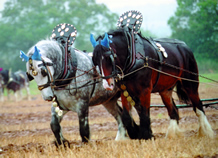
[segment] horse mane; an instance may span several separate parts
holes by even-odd
[[[27,54],[29,57],[33,55],[34,51],[34,47],[37,46],[39,48],[40,52],[41,55],[46,57],[48,58],[54,63],[53,66],[55,70],[54,78],[55,77],[56,77],[61,73],[62,69],[62,51],[61,47],[57,41],[50,39],[47,38],[47,39],[42,40],[38,42],[32,47],[29,50]]]
[[[97,45],[94,50],[94,51],[93,55],[92,60],[94,64],[94,65],[98,65],[100,63],[97,63],[102,56],[102,53],[107,51],[110,49],[103,47],[105,46],[100,45]],[[125,41],[127,40],[127,36],[126,38],[125,31],[127,31],[123,28],[118,28],[120,29],[110,30],[106,33],[109,35],[110,35],[114,36],[112,37],[119,36]],[[119,45],[119,46],[123,44],[121,40],[119,39],[118,39],[115,41],[114,39],[112,43],[110,43],[110,46],[113,50],[116,55],[116,46],[117,45]],[[104,38],[105,34],[98,36],[96,40],[97,41],[102,40]],[[114,42],[116,42],[116,45],[115,46]]]
[[[102,56],[102,53],[108,51],[109,49],[101,45],[97,45],[94,50],[95,53],[93,53],[92,61],[95,66],[100,64],[98,62],[99,60]]]

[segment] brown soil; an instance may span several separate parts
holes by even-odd
[[[50,103],[43,101],[40,95],[34,96],[32,101],[27,101],[25,100],[17,102],[7,101],[3,103],[0,103],[1,112],[0,113],[0,157],[10,157],[11,154],[20,153],[26,153],[30,152],[39,153],[43,155],[44,153],[48,154],[49,148],[55,148],[53,141],[54,137],[49,125],[51,117],[50,108]],[[95,143],[95,145],[103,145],[100,143],[107,141],[114,141],[117,129],[117,124],[111,115],[101,106],[98,106],[89,108],[89,114],[90,130],[92,134],[91,138],[91,142]],[[63,134],[70,142],[70,149],[80,148],[81,142],[79,134],[78,118],[76,113],[68,112],[64,117],[62,124]],[[169,120],[166,108],[151,108],[151,124],[156,140],[164,138],[169,124]],[[184,133],[185,137],[194,137],[197,133],[198,120],[191,107],[187,108],[179,109],[180,117],[180,127],[185,131]],[[218,116],[217,105],[213,105],[212,107],[205,108],[206,115],[216,135],[217,140],[218,126]],[[208,91],[208,87],[200,88],[202,98],[212,98],[217,97],[216,90],[212,90]],[[157,104],[162,104],[158,95],[152,95],[152,103]],[[211,156],[198,154],[196,157],[211,157]],[[214,153],[211,155],[218,158],[218,150]],[[135,111],[133,115],[138,123],[138,117]],[[214,144],[218,147],[218,143]]]

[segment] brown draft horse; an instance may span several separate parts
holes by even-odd
[[[144,37],[139,33],[131,34],[131,29],[121,28],[107,33],[103,36],[100,36],[96,41],[92,34],[90,38],[92,44],[94,48],[93,55],[93,60],[94,64],[99,66],[101,70],[101,73],[104,79],[104,87],[109,90],[113,89],[117,80],[116,84],[123,92],[121,98],[124,110],[125,111],[129,112],[131,105],[135,105],[137,111],[140,119],[140,123],[139,127],[134,126],[136,133],[129,133],[130,138],[143,139],[151,139],[153,136],[150,124],[150,101],[151,93],[158,92],[160,95],[164,104],[167,108],[170,119],[170,123],[166,137],[174,137],[181,134],[178,124],[179,122],[179,117],[178,110],[172,97],[172,93],[175,86],[177,90],[178,97],[182,100],[189,102],[193,105],[193,109],[199,120],[199,134],[208,136],[213,138],[214,133],[205,115],[202,104],[199,97],[198,90],[199,83],[198,74],[198,69],[196,61],[192,52],[184,42],[177,40],[164,39],[152,40]],[[126,128],[133,125],[129,122],[124,120]],[[130,52],[131,45],[136,47],[134,55],[131,50]],[[131,37],[127,34],[134,35],[133,42],[130,41]],[[126,119],[124,115],[122,119]],[[118,79],[116,78],[122,74]]]

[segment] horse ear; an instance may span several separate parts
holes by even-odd
[[[40,51],[37,47],[36,45],[34,48],[35,50],[32,56],[32,59],[35,60],[41,60],[41,54],[39,53]]]
[[[23,62],[25,60],[27,63],[29,61],[29,57],[22,51],[20,49],[20,59],[21,57]]]
[[[93,35],[94,34],[90,34],[90,40],[92,44],[93,48],[94,47],[98,44],[95,43],[97,43]]]
[[[105,37],[104,38],[101,42],[101,46],[102,45],[107,48],[110,48],[109,41],[110,43],[109,38],[107,33],[105,33]]]

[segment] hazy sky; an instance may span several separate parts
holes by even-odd
[[[136,10],[141,12],[143,16],[143,19],[142,28],[146,29],[159,36],[160,37],[165,37],[170,36],[171,32],[169,27],[167,24],[167,20],[173,15],[176,10],[177,4],[176,0],[96,0],[97,3],[103,3],[113,12],[118,13],[118,15],[120,15],[127,11],[132,10]],[[0,0],[0,10],[4,9],[3,8],[3,5],[6,0]]]
[[[167,24],[168,19],[172,16],[173,16],[175,11],[176,11],[177,5],[177,4],[176,0],[96,0],[97,3],[104,3],[111,11],[119,14],[120,15],[127,11],[132,10],[136,10],[142,13],[143,17],[143,22],[141,27],[150,31],[156,35],[160,37],[165,37],[170,36],[171,32],[169,27]]]

